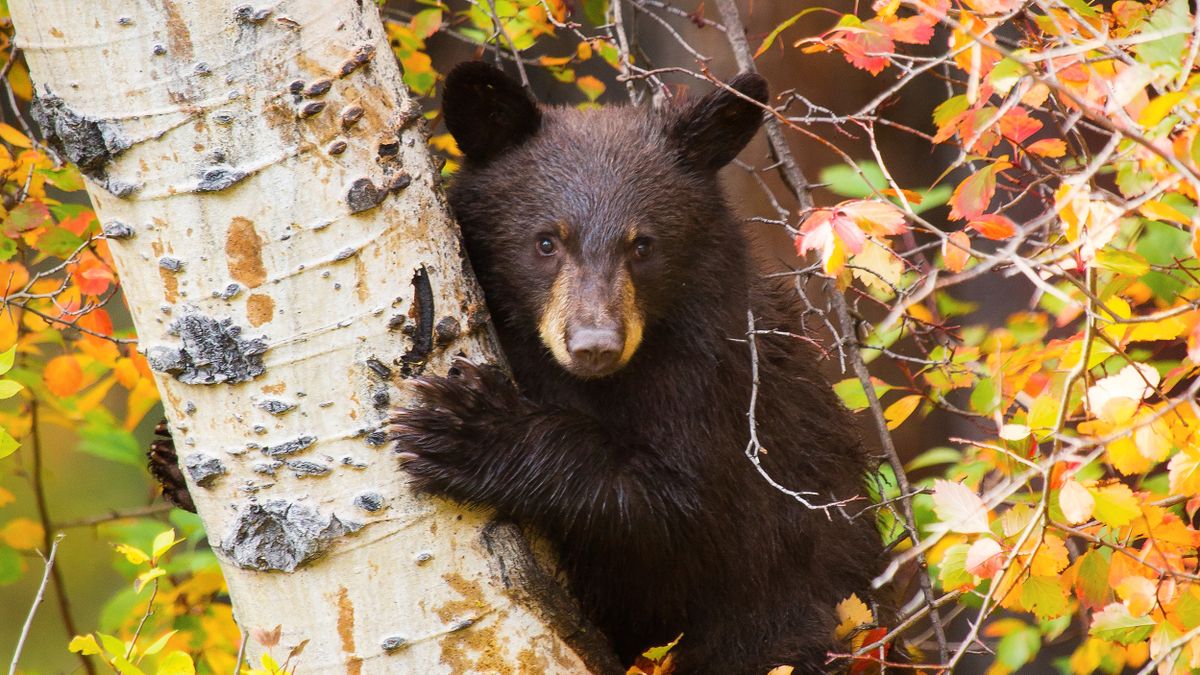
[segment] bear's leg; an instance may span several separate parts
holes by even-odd
[[[560,539],[624,547],[640,542],[661,545],[681,534],[681,524],[694,522],[700,493],[695,468],[662,460],[668,453],[612,439],[596,421],[576,411],[542,406],[522,397],[501,371],[460,360],[448,376],[417,379],[418,399],[413,407],[396,411],[391,429],[416,490],[445,495],[465,503],[489,506]]]

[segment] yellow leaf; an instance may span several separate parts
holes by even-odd
[[[1090,489],[1095,502],[1093,516],[1102,523],[1111,527],[1117,528],[1126,526],[1135,518],[1142,514],[1138,500],[1127,485],[1119,482],[1114,482],[1102,487]]]
[[[32,147],[32,143],[27,136],[10,125],[5,123],[0,123],[0,139],[14,146],[27,149]]]
[[[79,653],[86,656],[100,654],[101,650],[99,645],[93,635],[90,634],[81,636],[77,635],[70,640],[68,647],[70,652],[75,653]]]
[[[28,518],[15,518],[8,523],[0,533],[0,538],[11,547],[18,550],[31,550],[43,543],[45,534],[43,527],[38,523]]]
[[[1152,200],[1142,204],[1138,209],[1140,213],[1148,219],[1166,221],[1186,224],[1190,223],[1190,218],[1175,208],[1163,202],[1156,200]]]
[[[835,635],[840,641],[845,639],[861,626],[874,624],[874,617],[868,606],[859,599],[855,593],[836,605],[836,612],[839,623],[835,629]]]
[[[1141,453],[1133,439],[1128,437],[1123,437],[1110,442],[1105,449],[1107,463],[1123,475],[1128,476],[1144,474],[1154,466],[1154,462]]]
[[[136,565],[140,565],[148,561],[151,558],[145,552],[140,549],[127,544],[119,544],[115,546],[115,550],[125,556],[129,563]]]
[[[140,574],[135,578],[134,587],[135,592],[140,592],[147,584],[156,579],[165,575],[167,573],[162,568],[154,567],[147,571]]]
[[[923,398],[921,395],[915,394],[913,395],[905,396],[891,404],[884,412],[884,416],[887,421],[887,428],[890,430],[898,427],[914,412],[921,402]]]
[[[4,488],[0,486],[0,507],[4,506],[15,501],[15,496],[11,492]]]
[[[1022,552],[1024,554],[1033,554],[1027,565],[1029,574],[1036,576],[1057,576],[1069,566],[1069,555],[1064,540],[1053,534],[1043,534],[1039,545],[1036,537],[1030,537],[1027,541]],[[1022,568],[1019,564],[1013,568]]]
[[[782,666],[778,666],[769,671],[766,675],[791,675],[795,671],[793,666],[784,665]]]
[[[191,656],[184,652],[176,650],[167,654],[158,664],[156,675],[194,675],[196,671]]]
[[[1078,524],[1086,522],[1090,519],[1095,505],[1095,501],[1090,492],[1077,481],[1073,479],[1069,479],[1064,482],[1059,494],[1059,504],[1068,523],[1073,524]]]
[[[1188,93],[1183,91],[1166,93],[1156,98],[1145,106],[1139,115],[1138,122],[1142,127],[1151,127],[1159,123]]]
[[[179,541],[175,539],[175,530],[172,528],[157,535],[153,541],[152,550],[152,558],[156,561]]]

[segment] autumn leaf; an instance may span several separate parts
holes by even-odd
[[[977,494],[960,483],[938,479],[934,481],[933,499],[934,509],[941,521],[946,524],[951,531],[963,533],[989,533],[987,508]]]
[[[1116,374],[1102,379],[1087,389],[1087,400],[1092,410],[1103,416],[1107,415],[1111,418],[1117,414],[1112,405],[1127,405],[1131,402],[1138,402],[1149,396],[1155,391],[1160,379],[1158,372],[1151,365],[1138,363],[1125,366]]]
[[[1000,544],[990,537],[983,537],[972,544],[966,553],[965,568],[967,572],[982,579],[990,579],[999,571],[1005,561],[1005,556]]]
[[[1078,524],[1086,522],[1091,518],[1095,505],[1095,501],[1091,493],[1077,481],[1073,479],[1067,479],[1063,484],[1059,494],[1059,504],[1067,522],[1071,524]]]
[[[832,208],[817,209],[810,214],[801,227],[796,242],[797,253],[802,256],[813,250],[820,250],[823,267],[826,273],[832,276],[839,274],[849,256],[862,253],[866,244],[868,234],[882,237],[905,232],[907,227],[903,213],[893,205],[882,202],[869,200],[853,200],[844,202]]]
[[[834,631],[837,639],[843,640],[855,632],[860,627],[874,624],[873,614],[868,606],[858,598],[856,594],[852,595],[838,603],[835,609],[837,615],[838,623]]]
[[[988,239],[997,240],[1007,239],[1016,233],[1016,225],[1005,216],[997,214],[982,214],[971,219],[967,226],[981,234]]]
[[[894,429],[900,426],[917,408],[923,399],[922,395],[909,395],[899,399],[887,407],[884,412],[884,416],[887,422],[888,429]]]
[[[1033,143],[1026,147],[1026,151],[1032,154],[1048,158],[1059,158],[1065,156],[1067,147],[1065,141],[1058,139],[1042,139]]]
[[[996,190],[996,178],[999,173],[1012,166],[1009,162],[1001,159],[973,173],[966,178],[956,187],[950,200],[951,210],[949,215],[950,219],[969,220],[977,220],[989,207]]]
[[[1150,634],[1157,622],[1152,617],[1146,616],[1136,617],[1131,614],[1124,604],[1114,602],[1092,616],[1093,620],[1089,632],[1093,636],[1123,644],[1128,644],[1146,639]]]
[[[83,387],[83,372],[78,360],[74,355],[62,355],[52,359],[47,363],[43,372],[43,378],[50,392],[56,396],[65,398],[76,394]]]
[[[32,550],[43,543],[45,532],[42,525],[28,518],[15,518],[7,523],[0,533],[0,539],[9,546],[18,550]]]
[[[1094,507],[1093,516],[1100,522],[1111,527],[1122,527],[1127,525],[1142,513],[1137,499],[1128,486],[1118,482],[1112,482],[1105,486],[1089,490],[1094,500]]]
[[[962,271],[971,257],[970,250],[970,239],[964,231],[957,231],[950,234],[943,243],[942,250],[945,267],[952,272],[957,273]]]

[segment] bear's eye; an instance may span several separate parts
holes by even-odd
[[[633,241],[633,256],[639,260],[644,260],[650,255],[653,249],[653,243],[651,239],[647,237],[639,237]]]
[[[538,238],[536,245],[537,251],[544,256],[550,256],[554,254],[556,250],[556,245],[554,241],[550,236],[543,235]]]

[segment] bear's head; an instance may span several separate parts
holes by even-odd
[[[587,110],[538,106],[515,81],[489,65],[473,62],[460,65],[448,75],[443,100],[446,125],[466,159],[450,190],[450,202],[463,231],[469,253],[502,330],[536,334],[557,363],[577,378],[609,376],[629,363],[646,336],[679,312],[697,312],[697,300],[731,282],[727,273],[743,264],[744,244],[720,192],[716,174],[749,142],[761,123],[768,88],[760,76],[743,74],[703,98],[656,109],[616,106]]]

